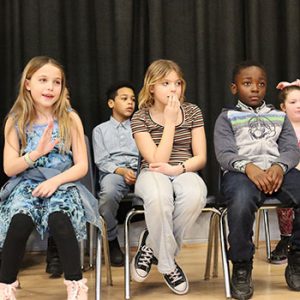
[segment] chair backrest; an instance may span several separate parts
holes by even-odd
[[[85,141],[87,150],[88,160],[88,171],[86,175],[81,179],[81,183],[95,196],[96,196],[95,185],[95,178],[94,173],[95,175],[95,170],[92,158],[92,154],[89,140],[87,136],[85,134]]]

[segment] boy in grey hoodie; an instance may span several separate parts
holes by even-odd
[[[300,172],[294,168],[299,163],[300,155],[294,130],[284,112],[277,110],[272,106],[265,103],[264,98],[266,93],[267,79],[265,67],[255,62],[245,61],[236,66],[233,71],[233,78],[230,91],[239,99],[237,105],[232,109],[224,110],[219,116],[215,124],[214,139],[215,150],[217,159],[223,171],[221,189],[228,211],[229,239],[229,257],[233,264],[233,269],[231,281],[231,287],[232,297],[238,299],[248,299],[252,297],[253,287],[251,276],[252,272],[252,261],[254,253],[254,246],[252,239],[255,213],[265,200],[271,196],[278,198],[285,205],[297,208],[300,206]],[[291,243],[288,256],[288,264],[285,275],[288,286],[292,289],[300,291],[300,214],[295,213]]]

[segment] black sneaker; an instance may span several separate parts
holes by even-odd
[[[281,236],[281,238],[280,240],[273,251],[271,252],[270,261],[271,263],[276,264],[283,264],[287,262],[287,249],[290,238],[290,236]]]
[[[139,241],[138,250],[131,263],[131,273],[132,279],[138,282],[141,282],[145,280],[148,276],[151,269],[151,266],[153,262],[157,263],[157,259],[154,257],[152,249],[146,246],[145,242],[148,235],[148,230],[146,229],[141,233]]]
[[[290,289],[297,291],[300,291],[300,251],[298,250],[294,250],[290,245],[288,248],[288,252],[287,256],[288,260],[288,264],[285,271],[285,275],[286,281]]]
[[[115,240],[109,241],[109,249],[110,259],[111,265],[115,267],[119,267],[124,265],[124,255],[120,247],[118,240],[118,238],[113,239]]]
[[[169,288],[175,293],[180,295],[185,294],[187,293],[189,289],[189,285],[188,280],[185,274],[181,268],[180,268],[176,262],[175,261],[176,266],[174,271],[170,273],[162,275],[164,276],[164,279]]]
[[[237,299],[244,300],[249,299],[252,297],[254,289],[253,287],[252,278],[252,261],[248,261],[244,262],[233,262],[233,267],[231,283],[231,290],[232,298]]]

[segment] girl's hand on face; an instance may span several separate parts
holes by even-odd
[[[173,94],[169,96],[167,104],[164,110],[164,120],[172,123],[176,123],[178,117],[178,113],[180,109],[180,102],[176,94]]]
[[[32,191],[32,195],[35,197],[43,198],[47,198],[53,195],[54,192],[58,189],[59,185],[58,181],[57,183],[56,181],[54,177],[53,177],[41,183]]]
[[[53,128],[54,124],[53,120],[48,121],[48,125],[45,129],[37,147],[36,150],[40,155],[41,156],[42,156],[48,153],[59,143],[59,139],[57,139],[53,140],[52,137]]]

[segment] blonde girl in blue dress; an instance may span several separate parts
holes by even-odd
[[[17,276],[24,253],[28,238],[34,227],[43,236],[47,231],[51,234],[56,242],[63,267],[65,278],[64,282],[67,287],[68,299],[88,299],[86,280],[82,278],[78,240],[86,237],[86,230],[85,226],[87,221],[95,221],[97,217],[97,210],[89,209],[95,200],[77,181],[87,173],[88,168],[86,147],[84,139],[84,130],[78,114],[72,110],[67,95],[65,75],[62,66],[52,58],[41,56],[30,60],[23,72],[20,84],[19,94],[13,106],[8,115],[5,127],[4,164],[4,173],[12,179],[2,189],[0,193],[1,200],[0,205],[0,247],[3,247],[0,274],[0,299],[16,299]]]

